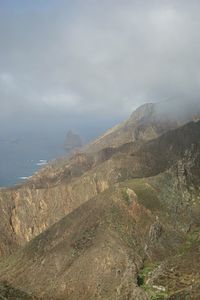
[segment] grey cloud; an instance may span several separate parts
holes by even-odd
[[[121,118],[129,115],[134,108],[147,101],[161,101],[167,98],[177,98],[186,103],[194,98],[198,98],[200,94],[200,38],[199,34],[200,26],[199,12],[200,4],[196,1],[123,1],[116,0],[84,1],[79,0],[70,5],[70,1],[54,1],[53,9],[49,8],[47,4],[40,12],[39,3],[33,5],[39,6],[37,11],[23,9],[23,14],[20,10],[10,9],[4,10],[0,19],[0,41],[1,45],[0,66],[0,92],[1,110],[0,115],[19,112],[26,114],[32,113],[39,114],[50,112],[61,113],[74,118],[96,116],[100,113],[112,117],[117,116]]]

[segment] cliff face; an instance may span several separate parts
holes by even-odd
[[[40,299],[182,299],[188,295],[197,299],[200,292],[198,277],[198,266],[193,263],[193,256],[198,262],[199,233],[200,195],[200,122],[191,122],[181,127],[171,122],[168,127],[161,123],[155,115],[154,105],[151,104],[136,111],[127,123],[135,129],[130,131],[135,140],[129,141],[123,136],[121,130],[117,132],[121,137],[120,143],[112,147],[106,135],[102,137],[100,150],[90,151],[75,154],[71,158],[58,160],[37,173],[23,185],[10,189],[0,189],[0,253],[2,257],[0,264],[0,296],[4,297],[5,293],[21,293],[21,299],[30,299],[36,297]],[[152,123],[156,133],[145,137],[149,124]],[[103,148],[108,141],[109,147]],[[189,251],[194,255],[189,257]]]
[[[92,299],[97,298],[106,299],[115,296],[115,299],[120,299],[131,293],[134,289],[134,295],[141,295],[142,299],[147,299],[146,295],[141,289],[137,287],[137,270],[142,263],[142,256],[137,255],[137,261],[134,261],[131,253],[132,233],[137,230],[135,220],[132,216],[135,210],[140,210],[134,197],[132,197],[133,205],[128,206],[125,201],[121,201],[120,197],[123,190],[114,189],[113,191],[108,191],[89,201],[59,222],[47,231],[31,242],[13,258],[9,258],[11,265],[6,260],[1,266],[1,270],[7,269],[5,277],[1,272],[1,280],[8,280],[11,285],[22,287],[20,282],[27,282],[23,287],[30,294],[38,295],[44,299],[51,299],[51,295],[54,295],[55,299]],[[141,213],[145,214],[150,221],[151,218],[145,208],[141,208]],[[123,238],[123,232],[125,233],[127,227],[129,231]],[[25,270],[29,270],[28,278]],[[138,227],[141,220],[137,219]],[[148,224],[143,234],[148,230]],[[105,201],[105,197],[108,197],[108,201]],[[21,275],[17,272],[21,269]],[[123,275],[123,282],[120,280]]]
[[[107,131],[104,135],[97,139],[87,146],[85,150],[89,152],[98,151],[104,148],[109,147],[117,147],[126,143],[133,142],[138,142],[151,140],[156,138],[166,132],[177,128],[192,121],[196,121],[200,120],[200,112],[191,113],[185,114],[183,113],[178,117],[172,113],[170,114],[170,109],[173,112],[173,105],[168,107],[169,113],[167,114],[164,113],[165,108],[165,104],[148,103],[143,105],[134,111],[129,119],[123,123],[116,126]]]
[[[1,261],[0,268],[0,281],[8,281],[11,286],[19,290],[23,290],[29,295],[44,299],[110,299],[152,299],[152,295],[158,299],[174,299],[180,287],[183,297],[190,291],[190,295],[199,293],[198,276],[198,267],[192,263],[193,258],[188,255],[189,251],[195,253],[193,257],[198,258],[197,248],[199,244],[199,215],[200,211],[199,194],[199,176],[200,146],[198,141],[183,151],[180,157],[168,168],[163,172],[152,177],[124,180],[111,186],[83,204],[78,208],[31,241],[11,256]],[[184,264],[188,265],[186,271]]]
[[[64,147],[67,152],[71,152],[75,150],[80,148],[82,146],[82,142],[81,137],[77,134],[70,130],[69,130],[66,136],[66,138],[65,142]]]
[[[108,184],[104,179],[98,179],[98,181],[89,174],[79,178],[68,184],[62,184],[47,188],[36,188],[28,186],[23,186],[19,188],[11,190],[2,190],[0,193],[0,200],[1,218],[0,227],[3,234],[0,237],[0,243],[1,255],[7,255],[21,245],[30,240],[35,236],[42,232],[51,225],[86,201],[93,197],[93,196],[107,188]]]
[[[92,155],[82,154],[72,158],[69,163],[61,167],[53,166],[46,169],[34,177],[26,184],[10,190],[2,189],[0,193],[0,206],[2,218],[0,225],[2,233],[0,247],[2,255],[8,254],[46,229],[53,224],[88,200],[107,189],[115,183],[131,178],[154,176],[166,170],[179,159],[181,159],[190,145],[200,140],[200,123],[192,123],[180,129],[167,133],[159,138],[146,143],[136,150],[133,143],[127,144],[112,151],[101,151],[97,154]]]

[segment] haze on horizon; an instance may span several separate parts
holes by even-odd
[[[195,0],[189,1],[177,0],[155,1],[128,1],[110,0],[94,1],[90,0],[82,1],[42,0],[18,1],[2,0],[0,4],[0,97],[1,105],[0,116],[1,134],[7,130],[24,130],[24,128],[33,128],[37,131],[42,127],[52,132],[68,126],[85,131],[92,127],[98,132],[97,127],[104,129],[125,118],[138,106],[146,102],[152,102],[163,101],[167,99],[181,99],[181,104],[189,103],[193,98],[198,103],[200,92],[200,71],[199,67],[200,57],[199,47],[200,43],[200,21],[199,16],[200,2]]]

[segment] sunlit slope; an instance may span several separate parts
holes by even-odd
[[[143,144],[135,153],[131,144],[126,144],[106,160],[95,165],[82,175],[77,177],[79,188],[87,178],[95,178],[95,187],[99,186],[96,193],[87,200],[84,193],[80,190],[79,196],[83,198],[76,209],[24,246],[11,256],[0,261],[0,281],[7,281],[9,285],[18,290],[22,290],[26,293],[44,299],[165,299],[180,299],[188,295],[189,299],[197,299],[200,292],[198,264],[194,264],[194,259],[198,262],[199,237],[200,221],[199,223],[200,206],[200,122],[192,122],[178,129],[170,131],[156,139]],[[86,191],[85,185],[82,191]]]

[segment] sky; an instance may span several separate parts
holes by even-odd
[[[40,130],[52,131],[52,134],[59,130],[74,128],[89,137],[97,134],[116,123],[128,117],[136,107],[146,102],[158,102],[170,99],[181,99],[179,103],[189,105],[193,99],[198,102],[200,91],[200,1],[192,0],[87,0],[0,0],[0,135],[7,131]]]

